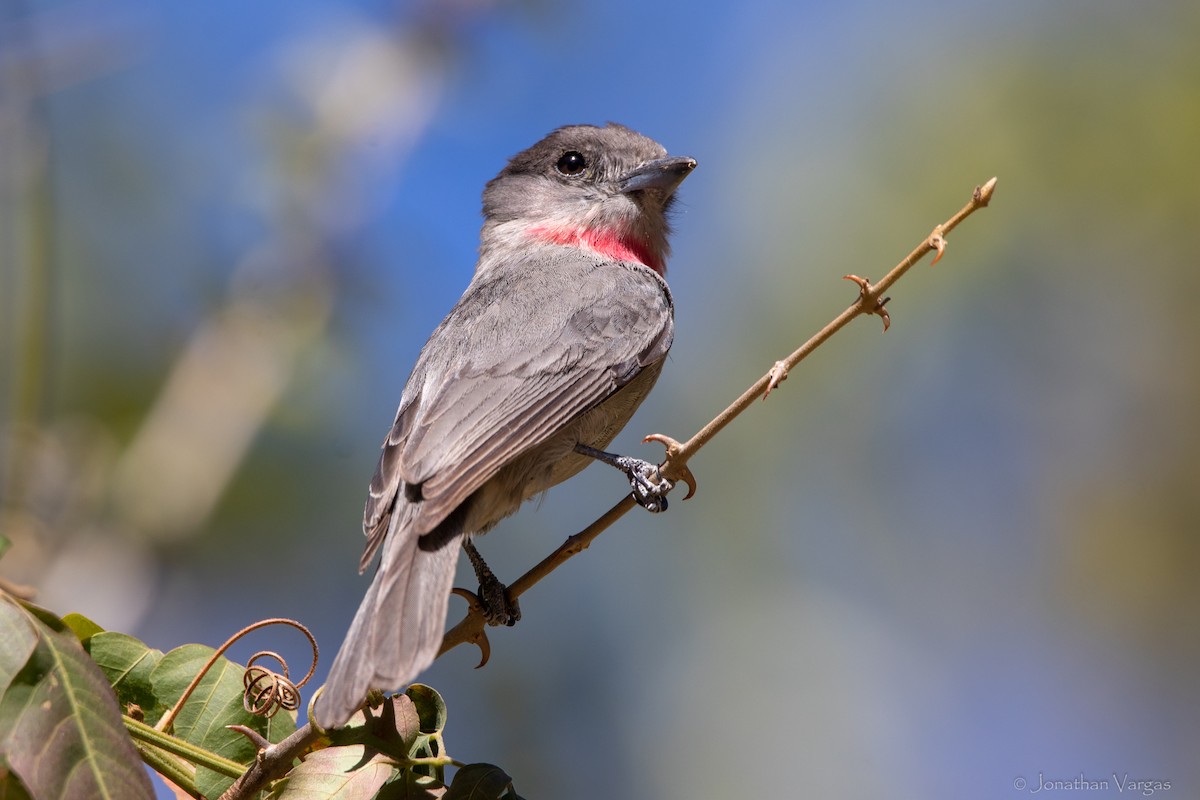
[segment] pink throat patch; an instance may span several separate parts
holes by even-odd
[[[583,247],[613,260],[641,263],[662,275],[663,267],[661,259],[644,243],[633,237],[608,229],[581,228],[562,226],[553,227],[540,226],[529,229],[528,233],[535,238],[556,244]]]

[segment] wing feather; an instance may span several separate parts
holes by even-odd
[[[644,367],[662,360],[670,346],[673,328],[671,299],[664,281],[647,267],[599,259],[583,259],[565,247],[560,258],[546,266],[503,269],[497,266],[477,275],[459,302],[430,338],[410,376],[393,426],[385,440],[364,513],[364,530],[368,537],[366,564],[383,539],[397,499],[406,487],[420,487],[420,508],[413,520],[416,533],[427,533],[508,462],[540,443],[631,381]]]

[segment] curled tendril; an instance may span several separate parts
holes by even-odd
[[[295,684],[289,680],[287,664],[281,656],[271,651],[258,652],[249,660],[243,679],[245,690],[243,698],[244,707],[250,713],[271,718],[281,708],[296,710],[299,706],[299,688],[309,681],[315,671],[319,654],[315,639],[307,628],[298,622],[284,618],[272,618],[259,621],[240,630],[217,649],[184,691],[177,703],[161,717],[155,728],[161,731],[167,730],[204,676],[221,655],[235,642],[249,633],[263,627],[280,624],[292,627],[301,632],[308,640],[312,649],[312,663],[305,677]],[[255,664],[256,659],[273,657],[280,665],[284,674],[280,675]]]
[[[272,717],[281,709],[292,711],[298,710],[300,703],[298,688],[290,679],[287,663],[279,654],[271,651],[262,651],[250,657],[243,678],[244,687],[243,704],[246,711],[257,716]],[[254,662],[264,658],[274,658],[279,664],[283,674],[269,670]]]

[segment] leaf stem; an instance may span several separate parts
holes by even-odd
[[[239,778],[245,771],[248,766],[219,756],[205,749],[158,730],[151,726],[123,715],[123,721],[132,738],[140,742],[150,744],[166,752],[184,759],[196,765],[205,767],[231,778]]]
[[[143,761],[154,770],[191,797],[203,800],[203,797],[195,785],[194,778],[194,770],[189,769],[189,765],[177,758],[166,753],[154,746],[136,741],[134,745]]]

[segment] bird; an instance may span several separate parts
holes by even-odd
[[[442,640],[459,548],[467,552],[480,578],[482,598],[490,624],[512,624],[520,610],[487,568],[471,541],[534,498],[600,459],[626,472],[635,500],[651,511],[664,510],[670,485],[649,462],[604,452],[657,381],[674,337],[674,302],[665,278],[672,210],[678,186],[698,164],[691,156],[670,156],[661,144],[623,125],[611,124],[562,126],[513,157],[484,188],[479,257],[468,288],[424,345],[408,379],[369,488],[362,526],[367,542],[358,570],[363,573],[378,553],[381,561],[313,707],[314,720],[325,730],[344,726],[372,689],[393,690],[412,681],[435,660]]]

